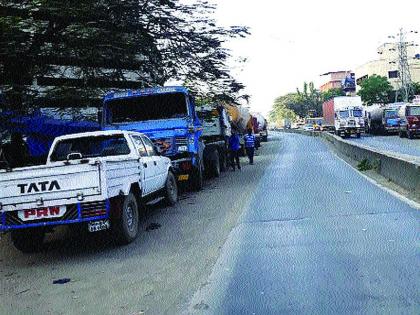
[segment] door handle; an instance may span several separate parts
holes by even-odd
[[[147,163],[143,163],[143,165],[146,169],[148,165],[147,164]]]
[[[155,161],[154,160],[154,165],[157,166],[157,162]]]

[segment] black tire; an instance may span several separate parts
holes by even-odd
[[[176,204],[178,200],[178,188],[176,180],[174,174],[170,171],[169,170],[165,185],[165,195],[164,193],[165,200],[168,205],[172,206]]]
[[[194,171],[193,171],[190,183],[191,185],[191,189],[194,191],[200,191],[203,187],[203,178],[204,176],[203,171],[203,167],[201,159],[198,158],[198,167],[195,167]]]
[[[122,205],[121,214],[120,216],[113,225],[113,228],[117,242],[121,245],[125,245],[130,243],[137,238],[139,230],[139,216],[138,203],[134,195],[131,191],[124,199]]]
[[[22,252],[27,253],[33,253],[41,251],[43,247],[43,243],[45,235],[45,230],[41,228],[31,228],[33,229],[15,230],[11,232],[11,238],[13,243],[15,247]]]
[[[407,128],[407,130],[406,134],[408,139],[414,139],[414,136],[412,132],[410,132]]]
[[[225,150],[220,156],[219,163],[220,161],[220,168],[221,172],[223,172],[227,170],[227,162],[228,156],[227,158],[227,153]]]
[[[360,132],[359,134],[358,132],[356,135],[356,138],[360,138],[361,136]]]
[[[401,131],[403,130],[399,130],[398,134],[400,138],[403,138],[404,136],[403,132]]]
[[[209,167],[210,165],[209,173],[211,177],[219,177],[221,172],[219,152],[218,150],[215,150],[211,153]]]

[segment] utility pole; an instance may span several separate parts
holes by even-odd
[[[396,92],[395,99],[396,103],[398,100],[398,96],[401,95],[404,102],[408,102],[410,98],[414,93],[413,88],[411,77],[410,68],[408,58],[407,47],[415,46],[415,42],[408,42],[406,39],[406,35],[409,33],[417,33],[417,31],[413,31],[407,32],[401,28],[397,36],[389,36],[389,38],[397,38],[396,45],[396,49],[398,53],[397,60],[389,63],[398,63],[398,80],[399,88]]]

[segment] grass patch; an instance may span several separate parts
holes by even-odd
[[[358,163],[357,168],[360,171],[364,171],[371,170],[373,167],[371,163],[370,163],[368,159],[364,159],[362,160]]]

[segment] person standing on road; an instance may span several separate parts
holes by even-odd
[[[255,137],[252,132],[252,129],[248,129],[248,131],[247,135],[244,136],[245,146],[246,151],[249,161],[250,164],[253,165],[254,152],[255,148]]]
[[[237,166],[239,170],[241,170],[239,154],[241,146],[240,145],[240,140],[239,136],[236,131],[237,130],[232,129],[232,133],[230,137],[229,138],[229,147],[230,163],[233,169],[234,172],[235,170],[235,160],[236,162],[236,166]]]

